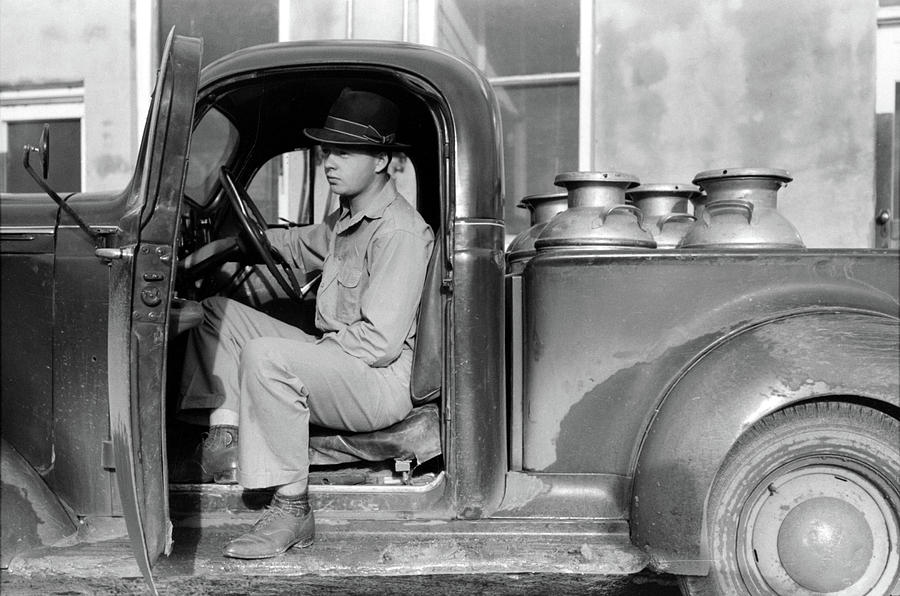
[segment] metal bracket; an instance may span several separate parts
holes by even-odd
[[[137,286],[133,303],[132,320],[156,323],[164,323],[167,304],[165,299],[168,292],[169,276],[171,267],[172,251],[168,245],[142,244],[135,253],[136,269],[140,274],[140,278],[135,280]]]
[[[409,485],[412,469],[412,459],[395,458],[394,463],[394,471],[402,474],[402,485]]]
[[[106,470],[111,471],[115,471],[116,467],[115,462],[115,456],[113,444],[111,440],[105,440],[102,442],[101,459],[101,467]]]

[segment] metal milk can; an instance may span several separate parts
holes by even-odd
[[[707,192],[708,200],[698,219],[679,244],[679,248],[735,248],[758,249],[784,248],[788,249],[803,248],[804,244],[795,228],[777,209],[777,192],[792,179],[785,170],[770,168],[732,168],[703,171],[696,175],[693,182]]]
[[[518,234],[510,244],[507,250],[507,269],[509,273],[520,273],[529,259],[535,254],[534,243],[546,225],[554,216],[567,208],[568,203],[567,192],[556,192],[530,195],[525,197],[519,202],[518,207],[529,210],[531,227]]]
[[[626,198],[631,200],[642,212],[645,226],[650,230],[659,249],[674,249],[693,224],[696,218],[688,213],[689,202],[701,194],[699,187],[689,184],[644,184],[626,192]]]
[[[568,209],[557,214],[546,225],[535,242],[536,251],[555,248],[597,248],[614,250],[625,249],[656,248],[656,242],[643,224],[643,215],[638,207],[626,204],[625,190],[638,186],[639,180],[633,175],[612,171],[590,172],[578,171],[557,174],[554,183],[567,189]]]

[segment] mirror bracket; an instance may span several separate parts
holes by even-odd
[[[39,146],[24,145],[23,166],[32,178],[45,193],[70,217],[75,221],[78,225],[92,240],[98,247],[101,243],[101,235],[90,227],[67,203],[65,199],[61,198],[45,181],[49,168],[49,124],[45,124],[40,139]],[[42,176],[39,176],[30,163],[30,155],[33,152],[39,153],[41,161]]]

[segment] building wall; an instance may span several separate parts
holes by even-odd
[[[81,126],[85,136],[85,175],[82,185],[85,191],[124,189],[131,175],[138,144],[135,105],[132,12],[132,2],[97,0],[43,0],[39,2],[24,2],[20,0],[0,0],[0,89],[16,89],[84,81],[84,119]]]
[[[643,182],[689,182],[698,171],[723,167],[775,167],[788,170],[795,179],[779,194],[779,208],[796,226],[809,247],[868,247],[874,241],[874,84],[876,3],[856,0],[762,0],[699,2],[692,0],[653,0],[608,2],[595,1],[594,164],[599,170],[610,167],[638,175]]]
[[[849,0],[718,0],[709,3],[692,0],[594,0],[592,168],[616,169],[638,175],[644,183],[689,181],[699,170],[745,166],[786,168],[795,178],[780,194],[780,206],[810,247],[866,247],[874,244],[876,1]],[[145,0],[114,2],[99,0],[0,0],[0,89],[82,80],[84,87],[85,174],[82,188],[89,191],[123,188],[131,173],[145,114],[137,114],[136,80],[147,73],[135,73],[135,3]],[[431,0],[357,0],[351,5],[331,0],[279,0],[281,39],[338,38],[342,37],[422,40],[420,14],[435,12]],[[234,37],[226,31],[203,30],[204,36]],[[209,21],[198,14],[197,23]]]

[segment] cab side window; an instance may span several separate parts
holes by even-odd
[[[317,147],[300,149],[273,157],[256,172],[248,188],[248,193],[269,224],[292,222],[301,225],[321,222],[325,216],[337,207],[337,197],[331,192],[324,174],[321,148]],[[388,170],[396,183],[398,191],[415,207],[417,199],[417,183],[415,169],[408,157],[402,153],[394,153]]]

